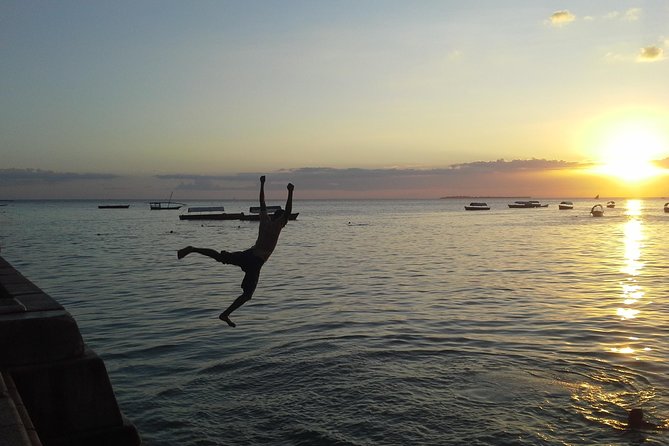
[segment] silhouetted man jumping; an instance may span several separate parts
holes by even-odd
[[[188,246],[177,251],[177,257],[180,259],[194,252],[210,257],[224,264],[232,264],[240,267],[245,273],[241,286],[243,293],[218,317],[232,327],[237,325],[230,320],[230,314],[246,302],[251,299],[257,285],[261,268],[271,255],[276,246],[281,231],[286,224],[292,211],[292,199],[294,187],[290,182],[287,186],[288,194],[285,210],[278,210],[270,216],[267,212],[264,193],[265,176],[260,176],[260,190],[259,199],[260,205],[258,238],[252,247],[244,251],[233,252],[223,251],[219,252],[212,249]]]

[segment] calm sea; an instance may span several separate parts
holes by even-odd
[[[629,432],[623,428],[628,409],[642,406],[650,422],[663,423],[669,418],[669,293],[666,245],[669,216],[662,211],[663,200],[621,200],[600,219],[588,215],[594,200],[575,200],[575,210],[560,212],[554,199],[546,209],[507,209],[508,200],[494,199],[488,212],[465,212],[463,200],[395,201],[297,201],[298,220],[288,224],[271,259],[264,267],[255,297],[233,315],[237,328],[229,328],[216,317],[240,293],[241,271],[195,254],[177,261],[176,250],[187,245],[233,250],[247,249],[256,239],[257,222],[180,222],[177,211],[150,211],[146,202],[131,202],[128,210],[99,210],[93,201],[18,201],[0,209],[0,243],[3,257],[72,312],[86,341],[105,361],[122,410],[137,425],[146,445],[602,445],[669,444],[668,431]],[[228,211],[244,211],[255,202],[193,202],[189,205],[224,205]]]

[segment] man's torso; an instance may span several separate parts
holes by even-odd
[[[266,216],[261,216],[259,224],[259,232],[257,241],[252,248],[255,254],[256,255],[265,261],[270,257],[277,244],[280,233],[285,223],[285,219],[271,220]]]

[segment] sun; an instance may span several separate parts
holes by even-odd
[[[625,125],[612,131],[604,146],[602,164],[597,170],[601,173],[616,177],[627,182],[635,182],[651,178],[664,172],[652,162],[665,151],[665,145],[660,136],[643,126],[635,125]]]
[[[628,183],[635,183],[653,178],[667,172],[655,164],[654,160],[666,157],[669,147],[662,132],[652,123],[638,120],[628,120],[623,122],[613,122],[608,125],[604,135],[599,138],[599,142],[594,147],[598,165],[592,170],[596,173],[614,177]]]

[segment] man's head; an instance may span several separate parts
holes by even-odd
[[[628,426],[632,428],[638,428],[644,425],[644,417],[643,410],[639,408],[635,408],[630,411],[628,415]]]

